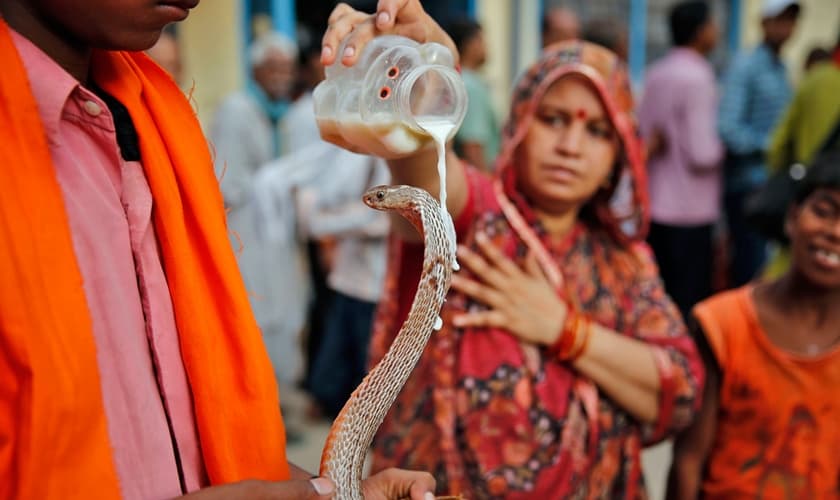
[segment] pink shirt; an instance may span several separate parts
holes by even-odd
[[[652,221],[662,224],[680,226],[713,224],[719,218],[722,183],[722,167],[723,147],[717,133],[717,113],[718,103],[716,79],[711,65],[702,55],[691,49],[678,47],[673,49],[649,69],[645,77],[644,93],[638,111],[639,126],[643,136],[649,139],[657,128],[664,134],[667,146],[663,154],[655,156],[648,161],[648,170]]]
[[[115,465],[124,498],[151,499],[173,497],[207,484],[198,440],[190,390],[180,353],[173,309],[151,219],[153,200],[140,162],[123,160],[116,138],[114,118],[104,103],[28,40],[13,31],[13,38],[27,71],[47,137],[57,178],[62,190],[95,338],[102,393]]]

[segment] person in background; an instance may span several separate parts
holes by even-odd
[[[302,46],[299,52],[297,66],[296,98],[290,105],[281,123],[281,138],[283,145],[283,154],[295,153],[313,143],[322,142],[315,118],[312,93],[314,89],[324,78],[324,68],[320,61],[320,44],[312,41]]]
[[[541,26],[542,30],[542,47],[544,48],[554,43],[562,41],[579,39],[581,34],[579,17],[573,10],[563,7],[551,7],[544,13]]]
[[[301,186],[317,187],[323,180],[329,183],[336,179],[310,171],[315,170],[322,171],[319,164],[303,164],[296,159],[303,158],[303,162],[310,162],[310,157],[301,151],[315,151],[312,145],[328,145],[321,138],[314,112],[312,91],[324,78],[324,68],[320,61],[320,42],[305,35],[302,42],[298,60],[298,95],[285,116],[281,127],[285,146],[285,154],[280,157],[280,163],[289,165],[287,170],[272,167],[273,173],[265,176],[265,181],[275,186],[283,186],[288,188],[285,194],[291,203],[278,205],[288,207],[287,214],[275,213],[271,216],[296,220],[298,204],[296,198]],[[310,395],[313,391],[313,370],[325,329],[325,321],[332,293],[327,283],[327,277],[330,271],[335,241],[330,235],[319,237],[298,231],[296,236],[303,239],[311,296],[307,302],[306,327],[304,347],[305,369],[302,386]],[[313,404],[308,412],[310,417],[321,416],[319,406]],[[281,196],[277,187],[263,186],[271,191],[273,200]],[[299,181],[296,177],[287,175],[292,170],[307,170],[298,174],[305,178]],[[323,157],[318,156],[318,161],[331,162],[338,160],[325,153]]]
[[[672,8],[669,19],[674,48],[648,70],[638,115],[641,134],[649,141],[663,144],[651,156],[648,163],[652,221],[649,240],[655,254],[666,289],[686,318],[694,304],[710,295],[712,289],[713,228],[720,214],[722,146],[716,132],[717,86],[713,69],[707,58],[718,41],[718,32],[709,5],[704,1],[683,1]]]
[[[790,103],[772,133],[769,150],[767,156],[771,171],[786,167],[793,163],[809,164],[820,147],[840,120],[840,94],[837,90],[840,83],[840,35],[832,51],[830,63],[817,65],[803,77]]]
[[[486,61],[487,49],[481,26],[473,20],[464,19],[449,23],[446,29],[460,53],[461,72],[468,98],[468,106],[464,120],[455,137],[455,148],[463,158],[471,164],[484,171],[491,171],[493,162],[498,154],[500,133],[499,121],[494,108],[489,87],[479,72]]]
[[[293,385],[303,371],[303,356],[298,347],[304,325],[302,316],[298,321],[277,314],[278,304],[284,298],[276,294],[277,285],[265,281],[270,274],[265,269],[277,257],[269,254],[263,242],[265,238],[257,230],[253,192],[253,184],[257,170],[279,155],[280,149],[280,121],[288,109],[290,94],[294,82],[297,45],[282,34],[267,32],[255,40],[248,52],[253,80],[245,90],[233,93],[222,101],[216,113],[210,132],[210,138],[215,154],[215,166],[228,215],[228,224],[231,240],[246,287],[251,292],[251,304],[267,345],[280,383],[285,386]]]
[[[329,418],[335,418],[366,373],[368,366],[368,352],[375,309],[381,297],[385,272],[387,239],[389,231],[389,218],[387,214],[373,210],[362,202],[362,196],[370,188],[388,183],[390,179],[388,169],[382,160],[349,152],[323,141],[319,147],[328,151],[324,156],[333,161],[321,163],[320,175],[297,191],[300,230],[309,240],[322,240],[330,237],[334,242],[333,256],[327,279],[330,292],[318,349],[314,357],[307,386],[317,406],[312,409]]]
[[[702,408],[695,422],[676,439],[668,489],[668,499],[769,498],[833,499],[840,495],[840,431],[836,425],[840,418],[840,327],[840,154],[836,152],[819,156],[798,186],[784,226],[791,242],[792,265],[782,277],[768,282],[757,282],[715,296],[694,307],[693,329],[705,361],[707,376]]]
[[[472,498],[645,498],[640,456],[643,445],[661,439],[690,422],[702,383],[701,361],[674,304],[665,293],[643,235],[646,225],[643,156],[634,126],[628,73],[612,52],[593,44],[571,40],[549,46],[518,81],[493,177],[463,163],[450,148],[446,152],[448,207],[455,220],[462,270],[456,273],[442,313],[442,329],[435,333],[379,431],[373,447],[373,471],[398,464],[433,471],[441,492]],[[408,313],[423,265],[423,246],[418,233],[408,222],[393,217],[392,256],[372,341],[372,362],[379,361]],[[364,21],[367,16],[344,5],[336,8],[324,41],[325,64],[354,64],[356,54],[375,33],[408,33],[421,42],[449,40],[423,11],[420,0],[402,1],[393,30],[374,32]],[[389,162],[393,184],[411,184],[435,193],[439,190],[436,150],[424,148],[409,157]],[[631,175],[636,233],[627,235],[609,204],[621,173]],[[352,53],[335,58],[334,49],[348,35]]]
[[[813,47],[807,54],[803,67],[804,74],[806,73],[815,67],[815,66],[824,62],[830,62],[832,59],[832,52],[823,47]]]
[[[0,499],[115,498],[134,499],[188,497],[193,499],[268,498],[279,500],[329,498],[334,490],[332,483],[288,464],[276,381],[228,240],[223,203],[205,136],[186,97],[168,74],[141,52],[152,46],[166,24],[185,19],[195,2],[158,3],[145,0],[94,0],[54,1],[0,0],[0,164],[14,166],[0,171],[0,277],[0,456]],[[365,480],[366,497],[426,499],[435,486],[430,474],[390,471]]]
[[[823,146],[834,128],[840,125],[840,94],[837,90],[840,86],[840,36],[831,54],[832,61],[824,64],[818,64],[805,74],[781,120],[773,131],[767,158],[771,171],[787,168],[794,163],[808,165],[816,154]],[[788,250],[782,245],[774,247],[773,255],[764,272],[767,277],[775,277],[784,272],[789,264]],[[829,145],[836,148],[839,144]]]
[[[169,24],[164,30],[156,43],[151,47],[145,51],[147,55],[161,66],[173,79],[180,87],[183,77],[182,73],[183,69],[180,46],[173,24]]]
[[[606,17],[592,19],[584,25],[583,34],[584,40],[604,46],[614,52],[622,62],[627,63],[629,54],[629,37],[626,23],[620,21],[619,19]]]
[[[737,56],[729,68],[724,79],[718,119],[718,131],[726,149],[724,173],[724,202],[729,244],[728,253],[730,257],[728,286],[738,287],[750,281],[762,267],[766,259],[767,242],[746,223],[744,216],[744,201],[767,181],[767,167],[765,159],[772,132],[790,101],[792,93],[786,66],[780,56],[783,46],[793,33],[800,11],[800,3],[792,0],[765,0],[761,12],[764,39],[758,46]]]

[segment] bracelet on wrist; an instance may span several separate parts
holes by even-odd
[[[567,306],[567,315],[565,319],[558,339],[549,348],[549,352],[553,355],[562,360],[566,360],[576,345],[581,317],[577,310]]]

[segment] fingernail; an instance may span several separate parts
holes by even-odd
[[[329,58],[332,54],[333,53],[332,48],[328,46],[323,46],[322,51],[321,57],[324,58]]]
[[[452,322],[454,326],[458,327],[463,326],[464,322],[463,318],[460,316],[454,316]]]
[[[319,495],[325,495],[332,494],[334,490],[333,484],[329,479],[320,477],[319,478],[310,479],[310,483],[314,486],[313,487]]]
[[[484,243],[488,241],[487,237],[483,231],[478,231],[476,234],[476,240],[481,243]]]
[[[343,53],[343,57],[345,58],[352,57],[355,53],[355,48],[351,46],[349,46],[344,49]]]
[[[461,245],[458,245],[456,251],[456,255],[461,256],[469,252],[469,250],[465,247]]]
[[[381,25],[384,24],[388,23],[390,19],[390,14],[387,12],[381,12],[377,17],[377,24]]]
[[[424,496],[424,500],[435,500],[435,495],[431,492],[426,492],[426,494]]]

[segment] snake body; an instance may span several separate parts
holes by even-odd
[[[366,376],[352,394],[334,422],[326,441],[321,460],[320,474],[331,479],[336,485],[335,500],[362,500],[362,471],[366,454],[376,432],[420,357],[433,330],[441,327],[439,314],[449,287],[455,258],[448,237],[446,214],[435,199],[424,190],[409,186],[377,186],[365,193],[363,200],[368,206],[380,210],[396,211],[413,224],[424,237],[424,256],[421,277],[409,314],[384,357]]]

